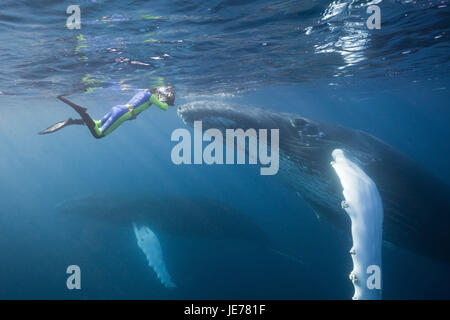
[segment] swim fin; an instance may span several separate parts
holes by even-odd
[[[85,124],[88,128],[93,136],[97,139],[104,137],[105,136],[97,132],[96,127],[96,122],[91,118],[87,112],[87,109],[76,104],[68,100],[65,96],[66,95],[59,95],[57,98],[70,106],[81,116],[82,120],[72,120],[75,121],[83,121],[83,123],[68,123],[71,124]]]
[[[38,134],[42,135],[43,134],[47,134],[55,132],[67,126],[72,125],[83,125],[85,124],[83,120],[81,119],[74,119],[70,118],[66,120],[58,122],[47,128],[39,132]]]

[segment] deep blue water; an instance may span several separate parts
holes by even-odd
[[[175,166],[169,155],[174,144],[170,139],[173,130],[185,127],[173,107],[164,113],[153,107],[102,140],[93,140],[86,128],[75,126],[47,136],[35,134],[54,122],[76,115],[55,98],[58,94],[73,92],[71,99],[87,108],[92,116],[99,118],[114,105],[127,102],[137,89],[167,84],[177,88],[176,107],[197,100],[229,102],[292,113],[366,131],[392,145],[449,185],[450,180],[449,155],[449,14],[448,1],[384,1],[380,3],[382,22],[380,30],[367,30],[366,1],[111,1],[79,1],[82,21],[81,30],[68,30],[65,26],[67,7],[72,1],[8,1],[2,1],[0,13],[0,227],[0,298],[52,298],[75,299],[112,298],[165,299],[196,298],[349,299],[354,291],[348,277],[352,264],[348,251],[352,244],[349,236],[329,224],[319,222],[307,204],[275,176],[260,176],[257,166]],[[269,235],[274,247],[301,260],[301,264],[250,244],[162,234],[160,238],[167,266],[178,287],[170,291],[162,286],[136,244],[131,226],[118,226],[79,216],[62,216],[55,207],[64,201],[97,192],[127,194],[134,192],[208,198],[223,201],[249,216]],[[450,298],[450,266],[395,247],[385,247],[383,253],[383,297],[387,299],[428,298]],[[66,289],[66,266],[78,264],[82,271],[82,290]]]

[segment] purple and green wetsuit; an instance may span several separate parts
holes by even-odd
[[[150,89],[142,90],[135,94],[131,100],[126,105],[116,105],[100,120],[95,120],[91,118],[87,112],[87,109],[72,102],[67,99],[66,95],[61,95],[57,98],[68,105],[81,116],[81,119],[74,119],[70,118],[66,120],[58,122],[39,132],[39,134],[49,134],[60,130],[65,127],[72,125],[86,125],[93,136],[98,139],[107,136],[125,121],[135,119],[137,115],[154,104],[162,110],[167,110],[169,105],[173,107],[175,99],[175,88],[171,86],[163,86]]]
[[[143,90],[134,95],[128,103],[124,105],[116,105],[106,114],[105,114],[101,120],[94,120],[95,124],[95,131],[100,138],[109,134],[113,131],[125,121],[135,119],[138,114],[150,107],[151,104],[154,104],[161,109],[164,110],[168,110],[168,104],[161,102],[149,90]]]

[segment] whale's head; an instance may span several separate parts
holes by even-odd
[[[131,219],[128,214],[130,210],[136,213],[133,216],[137,222],[139,217],[138,213],[141,212],[135,208],[139,206],[139,200],[130,199],[130,195],[126,199],[120,194],[100,194],[92,194],[87,196],[75,197],[65,200],[55,205],[55,210],[58,214],[68,216],[79,216],[85,218],[102,221],[109,221],[109,223],[116,224],[131,223]]]
[[[221,130],[226,129],[242,128],[245,126],[251,126],[255,120],[252,116],[251,111],[250,113],[246,110],[234,105],[225,103],[205,101],[198,101],[194,102],[188,103],[178,108],[177,112],[179,116],[187,126],[193,126],[194,121],[202,121],[203,127],[207,129],[214,128]]]
[[[309,171],[316,170],[319,175],[323,170],[328,171],[332,151],[336,149],[343,149],[351,160],[360,165],[364,166],[376,160],[376,148],[380,147],[380,142],[368,135],[354,130],[349,130],[340,126],[311,119],[295,114],[285,113],[249,106],[223,102],[211,101],[195,101],[183,105],[177,109],[178,115],[186,125],[193,126],[194,121],[202,121],[203,130],[214,128],[224,133],[226,129],[241,129],[245,130],[252,129],[278,129],[280,153],[290,159],[295,161],[298,168]]]
[[[89,217],[93,217],[100,212],[106,211],[105,209],[108,205],[108,201],[102,201],[90,196],[85,197],[76,197],[64,200],[60,202],[55,205],[55,209],[59,214],[64,215],[70,216],[72,215]]]
[[[185,104],[178,108],[177,113],[186,125],[193,126],[194,121],[201,121],[204,129],[215,128],[221,130],[238,128],[246,130],[251,128],[256,129],[280,129],[280,135],[286,136],[291,135],[298,137],[310,138],[313,137],[322,137],[326,134],[320,130],[318,123],[309,119],[298,116],[293,117],[292,115],[285,113],[281,113],[249,106],[213,101],[196,101]]]
[[[279,129],[281,152],[284,148],[289,154],[295,151],[303,151],[307,152],[316,147],[321,147],[330,141],[327,137],[327,130],[332,128],[321,123],[298,115],[276,112],[270,110],[229,103],[210,101],[196,101],[184,105],[178,108],[177,113],[184,123],[189,126],[193,126],[195,121],[201,121],[204,130],[213,128],[218,129],[223,132],[227,129],[241,129],[245,130],[250,129],[265,129],[269,130],[274,129]]]

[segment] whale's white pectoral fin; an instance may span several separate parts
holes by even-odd
[[[366,175],[364,171],[346,157],[341,149],[335,149],[332,154],[334,160],[331,164],[339,178],[343,189],[343,193],[345,200],[341,203],[342,207],[347,213],[351,219],[351,229],[353,245],[350,251],[353,262],[353,271],[348,275],[355,288],[355,293],[352,299],[381,299],[381,284],[382,234],[383,212],[382,202],[375,183]]]
[[[159,241],[155,233],[146,226],[138,227],[133,223],[133,226],[138,245],[143,252],[146,256],[150,267],[152,267],[156,274],[159,279],[163,285],[169,288],[173,288],[177,286],[172,282],[170,275],[167,270],[163,257],[161,246]]]

